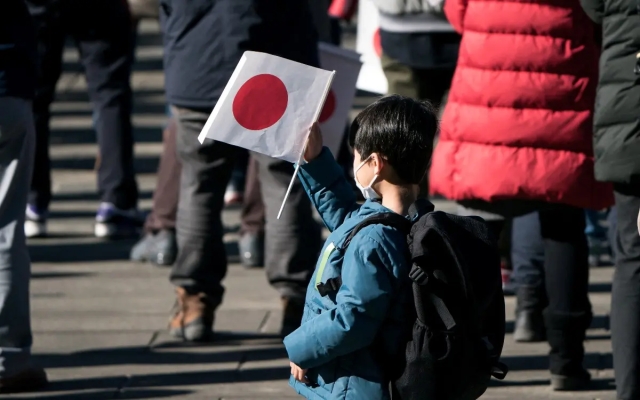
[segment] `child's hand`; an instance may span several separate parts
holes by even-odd
[[[306,377],[307,370],[306,369],[302,369],[294,363],[290,362],[291,371],[291,375],[298,381],[304,383],[309,383],[309,381]]]
[[[323,147],[323,141],[321,132],[318,123],[314,123],[311,129],[311,132],[309,136],[307,146],[304,155],[304,160],[309,162],[316,158],[321,152]]]

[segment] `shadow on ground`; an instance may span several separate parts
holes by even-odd
[[[547,355],[504,356],[503,355],[500,360],[507,365],[510,371],[544,370],[548,370],[549,366],[549,359]],[[584,361],[584,367],[593,370],[604,370],[613,368],[612,354],[608,353],[586,353]]]
[[[77,170],[88,170],[90,171],[95,169],[96,157],[94,156],[79,156],[77,157],[58,158],[51,160],[51,168],[54,169]],[[134,167],[137,174],[144,173],[149,174],[156,173],[159,165],[159,156],[146,156],[136,155],[134,162]]]
[[[600,329],[609,330],[610,323],[608,315],[597,315],[593,317],[589,330],[590,329]],[[513,333],[515,324],[515,320],[507,320],[505,328],[506,333]],[[597,339],[592,339],[595,340]]]
[[[31,272],[31,279],[50,279],[71,278],[94,276],[96,275],[95,273],[83,272]]]
[[[53,195],[53,202],[74,201],[100,201],[100,195],[96,192],[75,192],[71,193],[57,193]],[[151,199],[153,195],[153,191],[139,191],[139,200],[147,199]],[[58,212],[53,211],[51,215],[61,215],[66,218],[67,216]],[[95,213],[91,215],[95,217]]]
[[[119,399],[148,399],[163,398],[179,396],[185,396],[194,392],[187,390],[162,389],[158,390],[150,389],[134,389],[118,390],[118,388],[101,390],[89,390],[78,393],[69,393],[54,395],[48,395],[38,394],[37,392],[33,393],[33,397],[20,397],[24,399],[53,400],[96,400]],[[56,392],[57,383],[54,382],[49,386],[44,389],[48,391],[52,390]]]
[[[509,381],[507,376],[507,380],[502,381],[491,379],[489,387],[518,387],[541,386],[545,386],[550,385],[550,380],[546,379],[536,379],[521,381]],[[611,378],[606,378],[604,379],[594,379],[585,391],[607,391],[615,389],[615,381]]]
[[[65,144],[96,144],[96,133],[91,129],[84,128],[72,129],[65,128],[63,129],[52,129],[50,140],[50,144],[54,145]],[[162,142],[162,127],[134,127],[134,139],[136,143],[157,143]]]
[[[126,239],[114,241],[105,241],[85,243],[58,243],[46,244],[46,239],[28,243],[28,247],[32,262],[60,263],[81,262],[94,262],[124,260],[129,260],[130,252],[138,239]],[[229,263],[239,263],[239,254],[238,245],[236,241],[225,242],[225,247]]]

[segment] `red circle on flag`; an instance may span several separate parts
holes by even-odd
[[[319,118],[319,123],[323,123],[332,117],[336,107],[336,97],[334,91],[331,89],[328,94],[324,105]]]
[[[232,112],[237,122],[243,127],[249,130],[260,130],[268,128],[272,126],[281,119],[286,110],[288,102],[288,92],[282,80],[275,76],[270,74],[261,74],[253,77],[246,81],[239,89],[232,103]]]
[[[378,57],[381,57],[382,55],[381,39],[380,34],[380,29],[377,29],[374,34],[373,37],[373,46],[376,53]]]

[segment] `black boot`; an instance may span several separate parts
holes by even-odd
[[[590,312],[569,314],[553,314],[547,311],[545,315],[545,322],[547,326],[547,335],[550,347],[550,362],[551,382],[553,390],[562,391],[586,390],[590,382],[590,374],[583,368],[584,354],[584,343],[586,331],[590,324],[592,316]]]
[[[546,330],[543,315],[543,311],[546,306],[546,296],[543,288],[527,286],[520,286],[517,290],[517,307],[514,334],[514,340],[517,342],[531,343],[536,342],[541,342],[546,340]]]

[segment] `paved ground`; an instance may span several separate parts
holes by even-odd
[[[78,73],[75,51],[65,52],[66,72],[60,82],[58,102],[54,106],[52,149],[55,193],[50,224],[51,238],[30,241],[33,260],[32,300],[35,360],[47,368],[52,384],[45,392],[11,397],[35,399],[149,399],[154,398],[195,399],[271,399],[296,398],[286,383],[288,361],[276,334],[280,319],[279,303],[276,292],[269,287],[261,270],[245,270],[237,264],[237,241],[238,210],[225,210],[224,219],[229,232],[225,237],[232,262],[225,284],[229,293],[217,316],[216,327],[221,337],[215,344],[204,346],[187,346],[169,339],[164,330],[173,302],[172,289],[167,280],[168,270],[126,261],[132,242],[102,242],[92,237],[93,216],[98,203],[93,167],[96,150],[92,131],[90,106],[84,93],[84,80]],[[506,381],[492,386],[484,399],[614,399],[609,333],[606,329],[612,272],[610,268],[592,269],[591,295],[596,317],[587,342],[587,365],[595,378],[594,391],[560,395],[552,394],[548,388],[546,345],[515,345],[510,334],[507,340],[503,360],[512,368]],[[165,121],[159,39],[154,24],[145,24],[133,80],[136,91],[136,112],[135,116],[137,164],[144,208],[149,208],[161,143],[161,128]],[[508,298],[509,331],[512,327],[514,300]],[[438,202],[438,207],[452,210],[452,203]],[[366,104],[367,98],[360,98],[358,104]]]

